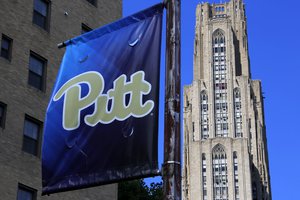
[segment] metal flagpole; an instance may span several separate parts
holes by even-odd
[[[163,178],[164,185],[163,186],[165,200],[181,200],[181,154],[180,115],[181,102],[180,104],[181,92],[180,70],[181,60],[180,58],[181,54],[180,49],[181,43],[180,41],[181,29],[180,25],[181,21],[181,13],[180,9],[181,5],[181,0],[164,0],[164,3],[167,9],[167,18],[166,22],[167,26],[166,47],[166,69],[165,82],[166,86],[165,103],[165,116],[164,151]]]

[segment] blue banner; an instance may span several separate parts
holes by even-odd
[[[42,151],[42,171],[43,195],[64,191],[117,182],[121,180],[154,176],[158,174],[157,146],[158,132],[158,115],[159,73],[161,41],[162,14],[163,8],[162,3],[111,24],[70,40],[66,42],[66,51],[56,81],[47,111],[44,130],[44,137]]]

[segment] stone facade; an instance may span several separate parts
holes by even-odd
[[[42,122],[44,121],[45,113],[51,92],[62,57],[64,53],[64,49],[58,49],[57,44],[73,37],[81,34],[83,23],[91,28],[96,28],[116,20],[122,16],[122,0],[97,0],[99,1],[75,0],[70,1],[64,0],[41,0],[42,4],[46,2],[49,6],[48,11],[48,24],[46,30],[33,23],[34,7],[34,0],[4,0],[0,2],[0,34],[4,35],[12,39],[11,58],[10,60],[0,57],[0,101],[1,105],[5,105],[5,117],[3,124],[0,128],[0,200],[7,200],[17,199],[18,188],[21,186],[36,190],[36,196],[32,199],[79,200],[110,200],[117,199],[117,184],[109,185],[76,191],[50,195],[41,197],[41,166],[40,149],[42,141]],[[41,128],[38,138],[38,149],[37,156],[33,155],[22,150],[24,137],[23,133],[24,127],[24,121],[26,116],[32,118],[41,123]],[[44,81],[42,90],[28,84],[29,72],[29,57],[32,52],[44,58],[46,62],[44,69]],[[96,1],[96,5],[91,4]]]
[[[196,15],[196,25],[194,51],[194,82],[184,89],[184,159],[183,176],[183,199],[188,200],[262,200],[270,200],[271,196],[267,144],[264,120],[263,98],[261,88],[261,82],[251,79],[247,37],[247,26],[245,12],[245,6],[242,0],[232,0],[226,3],[216,4],[202,3],[197,6]]]

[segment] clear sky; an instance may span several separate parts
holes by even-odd
[[[252,79],[261,79],[265,98],[265,117],[266,121],[271,179],[271,185],[273,200],[296,200],[300,199],[298,192],[300,185],[299,181],[300,179],[300,128],[296,128],[300,123],[300,86],[297,82],[300,78],[300,0],[268,0],[258,1],[244,0],[246,7],[246,11],[248,23],[248,34]],[[182,85],[191,84],[192,80],[194,31],[195,23],[195,9],[197,4],[202,1],[194,0],[182,0]],[[161,2],[160,0],[123,0],[123,15],[127,16],[152,5]],[[161,163],[163,159],[163,112],[161,112],[159,133],[160,137],[159,146],[159,159]],[[162,63],[161,67],[164,68],[165,36],[162,45]],[[163,100],[164,96],[161,96],[160,103],[160,108],[164,107]],[[220,0],[210,1],[219,4]],[[164,81],[164,77],[162,77],[161,86]]]

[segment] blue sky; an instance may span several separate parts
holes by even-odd
[[[246,11],[248,23],[248,33],[252,78],[262,80],[263,89],[265,98],[265,117],[266,121],[268,142],[272,192],[273,200],[294,200],[299,199],[298,190],[300,175],[299,171],[300,169],[300,132],[297,126],[300,121],[300,87],[297,81],[300,77],[300,64],[299,60],[300,46],[300,38],[299,34],[300,28],[300,17],[299,13],[300,4],[300,0],[287,0],[283,1],[275,0],[268,0],[258,1],[244,0],[246,7]],[[193,50],[195,19],[195,9],[197,4],[202,1],[194,0],[182,1],[182,85],[191,84],[192,80],[193,56]],[[123,15],[127,16],[152,5],[161,2],[160,0],[123,0]],[[162,125],[163,119],[161,114],[160,121],[160,133],[159,149],[160,153],[159,158],[161,163],[163,158],[163,129]],[[162,69],[164,66],[165,32],[163,33],[162,56]],[[161,96],[160,108],[163,108],[163,96]],[[221,0],[211,1],[207,1],[218,3]],[[156,179],[151,179],[147,181],[158,180]],[[164,80],[162,76],[162,85]]]

